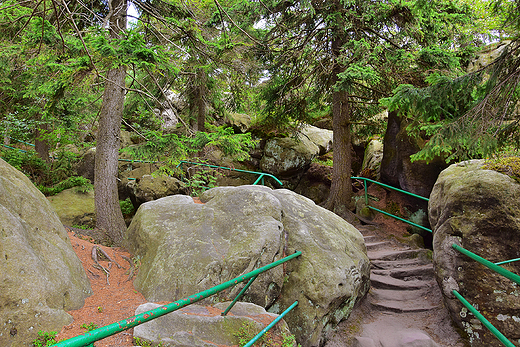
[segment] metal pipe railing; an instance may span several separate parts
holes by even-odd
[[[518,284],[520,284],[520,276],[501,267],[498,264],[511,262],[519,259],[515,259],[498,263],[493,263],[486,259],[481,257],[474,253],[454,243],[453,242],[452,248],[467,256],[501,275],[513,281]],[[516,346],[512,343],[466,300],[455,290],[451,291],[463,305],[468,308],[485,327],[507,347],[512,347]]]
[[[298,301],[295,301],[292,305],[283,312],[267,326],[261,331],[251,340],[243,347],[249,347],[251,346],[259,339],[269,330],[275,325],[289,312],[295,307],[298,305]]]
[[[202,163],[192,162],[183,160],[176,166],[182,169],[182,165],[185,164],[196,165],[208,167],[221,169],[239,172],[248,173],[259,175],[259,176],[253,184],[254,185],[256,185],[260,180],[263,186],[264,183],[264,179],[265,177],[269,177],[275,180],[279,185],[283,186],[283,183],[277,178],[274,175],[266,173],[260,172],[251,171],[226,167]]]
[[[188,297],[157,308],[126,319],[86,333],[58,343],[51,346],[58,347],[80,347],[93,346],[94,342],[152,320],[171,312],[204,299],[228,288],[236,285],[242,282],[247,281],[256,276],[277,266],[301,255],[302,251],[298,251],[293,254],[260,268],[211,288]]]
[[[418,224],[397,216],[388,212],[378,209],[369,205],[368,200],[368,191],[367,182],[370,182],[392,190],[403,193],[410,196],[426,201],[429,201],[429,198],[424,197],[413,193],[408,192],[404,190],[382,183],[376,181],[368,178],[362,177],[351,177],[351,179],[358,179],[363,181],[364,188],[364,192],[365,204],[368,208],[386,215],[421,229],[431,233],[434,232],[430,229]]]
[[[520,284],[520,276],[503,268],[488,260],[479,256],[472,252],[454,243],[453,243],[451,247],[460,252],[478,262],[492,270],[505,277],[519,284]]]
[[[477,310],[463,297],[456,290],[452,290],[452,292],[455,296],[481,323],[507,347],[515,347],[515,345],[508,340],[499,330],[495,327]]]

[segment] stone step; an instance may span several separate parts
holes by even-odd
[[[375,274],[371,274],[371,285],[373,288],[382,289],[407,290],[405,291],[419,289],[427,287],[431,285],[431,281],[426,281],[416,280],[406,281],[388,276],[384,276]]]
[[[429,259],[422,257],[413,258],[396,260],[371,260],[371,267],[374,269],[393,269],[411,267],[416,266],[420,266],[432,263]]]
[[[427,254],[428,254],[427,250],[423,249],[409,249],[403,248],[399,250],[382,250],[368,251],[367,254],[370,260],[390,260],[388,261],[423,257],[427,258]]]
[[[373,300],[369,303],[374,307],[383,311],[389,311],[398,313],[421,312],[432,310],[437,308],[437,306],[430,304],[426,302],[405,301],[385,300]]]
[[[433,297],[432,291],[432,287],[427,287],[419,289],[403,291],[399,291],[392,289],[382,289],[372,288],[369,295],[371,300],[379,301],[383,300],[400,301],[421,301],[438,300]],[[432,280],[432,285],[434,284]]]
[[[374,242],[378,241],[379,240],[381,239],[378,236],[374,235],[365,235],[367,236],[363,236],[365,243]]]
[[[367,243],[365,239],[367,251],[374,251],[383,249],[387,249],[393,246],[392,242],[386,241],[373,242]]]
[[[426,264],[424,265],[403,267],[399,268],[379,269],[373,269],[371,273],[373,274],[387,276],[392,276],[390,277],[406,280],[414,279],[423,280],[432,279],[434,276],[433,264]]]

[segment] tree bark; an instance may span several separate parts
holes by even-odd
[[[99,118],[99,127],[96,148],[94,182],[96,217],[96,226],[106,232],[115,245],[121,245],[123,238],[123,234],[126,229],[126,225],[120,208],[117,185],[118,165],[118,153],[120,146],[120,131],[125,94],[125,83],[126,69],[123,65],[108,71]],[[117,38],[126,28],[126,16],[127,4],[126,0],[111,0],[111,6],[113,12],[108,19],[110,34],[111,38]]]
[[[324,207],[334,212],[349,221],[353,220],[353,214],[350,210],[352,193],[351,174],[352,159],[351,144],[351,126],[350,122],[352,109],[348,99],[348,95],[346,91],[340,90],[334,90],[332,96],[333,158],[333,164],[332,181],[329,196],[325,202]],[[334,86],[339,79],[338,74],[344,71],[345,67],[338,62],[341,48],[345,41],[340,29],[338,29],[337,37],[332,41],[332,50],[335,61],[333,71],[332,85]]]
[[[49,151],[49,147],[48,142],[43,139],[40,137],[45,135],[49,132],[48,125],[49,124],[40,124],[38,128],[35,132],[35,150],[39,157],[48,163],[49,161],[50,163]]]

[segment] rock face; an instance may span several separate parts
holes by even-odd
[[[166,300],[174,301],[207,289],[272,262],[298,250],[302,251],[303,255],[260,275],[246,293],[244,300],[268,308],[269,312],[280,313],[298,299],[299,305],[285,318],[289,326],[303,347],[319,346],[329,330],[349,314],[357,300],[364,296],[368,288],[369,264],[362,236],[355,228],[336,215],[315,205],[312,201],[288,190],[274,190],[263,186],[216,187],[200,196],[204,204],[195,204],[191,198],[186,196],[171,196],[141,205],[128,230],[126,237],[128,248],[136,255],[141,257],[142,265],[134,284],[150,301]],[[227,290],[218,295],[216,300],[232,300],[245,284],[241,284],[232,290]]]
[[[520,234],[520,184],[508,176],[494,171],[482,169],[483,161],[473,161],[452,165],[442,172],[431,194],[429,206],[429,218],[434,231],[434,261],[437,280],[443,291],[445,301],[453,319],[468,335],[472,346],[503,346],[454,296],[451,290],[456,290],[474,306],[500,331],[511,341],[517,342],[520,338],[520,289],[515,283],[488,269],[452,248],[454,243],[492,262],[497,262],[520,257],[520,246],[518,242]],[[519,262],[502,266],[515,273],[520,273]]]
[[[320,151],[319,147],[305,136],[301,136],[299,139],[289,138],[273,138],[267,141],[264,150],[264,155],[260,162],[260,167],[262,171],[273,174],[278,177],[289,177],[307,168],[315,157],[317,157]]]
[[[127,183],[128,192],[132,201],[136,207],[145,202],[154,200],[171,195],[186,193],[187,189],[185,184],[176,178],[167,176],[161,176],[155,177],[151,175],[143,175],[138,181],[132,180]]]
[[[248,341],[264,328],[264,322],[274,320],[278,315],[266,312],[264,308],[250,303],[238,302],[226,316],[219,315],[226,309],[230,302],[214,304],[211,308],[193,304],[141,325],[135,327],[133,336],[157,344],[161,343],[165,347],[177,347],[181,346],[200,347],[235,346],[239,344],[239,338],[236,334],[242,334]],[[282,333],[288,336],[290,333],[286,323],[283,320],[269,331],[278,335]],[[160,305],[148,303],[139,306],[136,311],[136,315],[158,308]]]
[[[381,181],[388,184],[425,197],[428,197],[441,171],[447,167],[446,163],[443,159],[439,158],[433,161],[428,164],[423,161],[411,162],[410,155],[417,153],[421,148],[420,144],[425,141],[421,139],[416,139],[408,135],[406,129],[408,123],[398,116],[396,112],[390,112],[388,116],[388,124],[384,139],[383,159],[381,163],[380,175]]]
[[[27,346],[36,337],[39,330],[50,331],[59,331],[65,325],[70,324],[72,317],[65,311],[80,308],[84,303],[84,299],[91,294],[90,284],[81,264],[72,248],[66,232],[56,214],[47,200],[34,186],[27,177],[0,159],[0,346]]]
[[[246,133],[251,126],[252,120],[250,116],[246,114],[240,113],[230,113],[226,119],[226,123],[233,128],[233,130],[237,133]]]
[[[76,188],[72,188],[63,191],[53,196],[47,198],[56,212],[62,224],[69,226],[82,225],[86,225],[91,228],[95,228],[95,212],[94,191],[92,189],[87,192],[79,192]]]
[[[323,129],[315,127],[316,126],[306,125],[301,130],[302,135],[306,137],[312,142],[319,147],[319,155],[323,155],[331,151],[333,144],[333,134],[332,130]]]
[[[362,172],[370,172],[375,180],[380,181],[380,173],[381,163],[383,156],[383,143],[378,140],[371,140],[367,146],[364,157],[362,165]]]

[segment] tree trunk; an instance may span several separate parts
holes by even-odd
[[[48,132],[48,124],[40,124],[38,128],[35,132],[35,150],[39,157],[45,161],[50,163],[49,151],[49,147],[48,142],[41,138],[43,136],[47,134]]]
[[[342,90],[334,90],[332,95],[333,139],[333,166],[332,181],[329,196],[325,202],[324,207],[334,212],[349,221],[353,221],[353,215],[350,210],[352,193],[351,174],[352,157],[351,146],[351,126],[350,122],[352,109],[348,99],[347,92]],[[344,41],[339,33],[332,43],[332,50],[334,55],[335,63],[333,70],[333,86],[338,80],[338,74],[344,71],[344,67],[337,62]]]
[[[96,217],[96,226],[100,229],[104,230],[116,246],[121,244],[126,227],[119,203],[117,183],[118,167],[118,153],[120,146],[120,131],[125,94],[125,84],[126,68],[122,66],[108,71],[99,118],[99,127],[96,148],[94,182]],[[126,28],[126,18],[127,4],[126,0],[112,0],[111,7],[114,11],[108,21],[111,38],[117,38]]]

